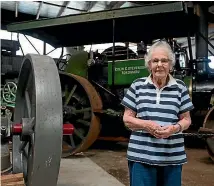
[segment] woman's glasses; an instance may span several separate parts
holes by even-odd
[[[164,58],[160,58],[162,59],[154,58],[156,59],[151,59],[150,62],[152,62],[154,64],[158,64],[160,60],[161,64],[168,64],[171,60]]]

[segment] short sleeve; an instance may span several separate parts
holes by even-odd
[[[184,113],[188,111],[192,111],[190,110],[194,109],[194,107],[189,95],[189,94],[185,85],[182,86],[181,99],[180,114]]]
[[[134,111],[135,112],[137,112],[136,103],[136,88],[134,83],[133,82],[125,94],[123,99],[121,103],[122,105]]]

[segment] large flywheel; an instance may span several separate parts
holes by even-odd
[[[23,173],[26,186],[41,186],[45,185],[56,186],[57,184],[59,170],[62,150],[63,120],[61,87],[58,70],[53,59],[47,56],[33,55],[28,55],[24,58],[19,77],[16,96],[13,130],[18,126],[17,123],[21,123],[22,127],[21,135],[12,135],[12,159],[13,173]]]
[[[203,124],[203,127],[208,129],[212,129],[214,132],[214,105],[209,111],[206,116]],[[206,140],[207,144],[207,149],[211,159],[214,161],[214,136],[210,137],[209,136]]]
[[[99,95],[95,89],[88,80],[82,77],[64,72],[60,72],[60,76],[62,92],[63,104],[63,115],[64,123],[72,123],[74,128],[74,133],[71,135],[63,136],[63,152],[61,156],[66,157],[83,151],[90,147],[98,137],[101,129],[99,117],[93,113],[97,110],[102,110],[102,103],[101,99]]]

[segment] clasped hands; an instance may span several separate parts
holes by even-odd
[[[177,127],[175,125],[161,126],[155,122],[151,121],[150,121],[147,126],[146,128],[147,132],[148,132],[157,138],[167,138],[178,131]]]

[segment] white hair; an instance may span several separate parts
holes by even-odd
[[[167,51],[168,55],[168,59],[170,60],[171,66],[172,68],[175,64],[175,56],[170,45],[167,42],[163,41],[159,41],[155,43],[154,43],[150,48],[148,52],[145,56],[145,65],[148,69],[148,64],[151,59],[152,55],[152,54],[156,48],[166,49],[165,50]]]

